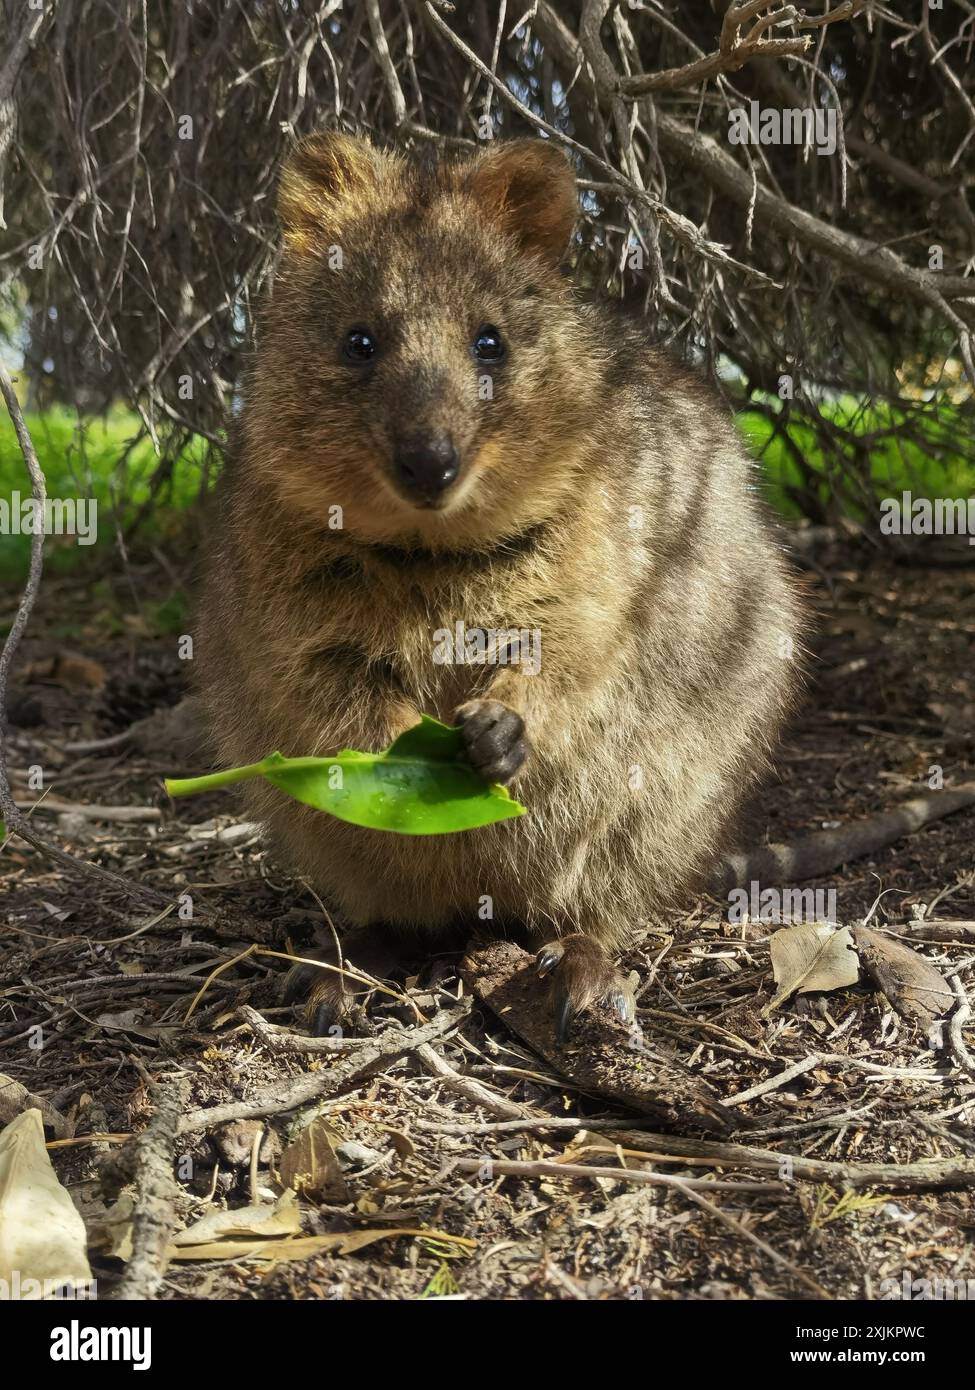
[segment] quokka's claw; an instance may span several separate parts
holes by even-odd
[[[624,1023],[631,1023],[635,1015],[635,1000],[630,982],[623,978],[601,946],[592,938],[579,932],[545,944],[536,955],[536,967],[540,978],[550,977],[557,1039],[561,1045],[566,1042],[576,1017],[600,1002],[611,1008]]]
[[[309,1032],[316,1037],[328,1036],[337,1022],[343,1011],[341,1002],[335,1001],[327,1001],[319,1004],[312,1010],[310,1005],[307,1012],[311,1015],[308,1019]]]
[[[558,1042],[563,1045],[567,1042],[570,1030],[577,1013],[570,995],[565,994],[557,1004],[556,1030]]]
[[[285,980],[282,996],[283,1004],[294,1006],[304,1003],[302,1011],[304,1024],[313,1036],[327,1036],[338,1020],[344,1016],[352,1000],[352,994],[344,987],[342,977],[331,971],[317,969],[314,965],[301,963],[292,967]],[[323,962],[332,963],[335,951],[329,948],[313,954],[322,956]]]
[[[292,1006],[307,994],[316,972],[313,966],[302,964],[298,964],[291,967],[286,976],[282,992],[282,1003],[286,1006]]]
[[[304,1024],[313,1036],[327,1036],[347,1018],[354,1004],[364,1002],[368,1007],[369,986],[335,968],[327,969],[311,964],[310,960],[320,960],[323,966],[337,967],[338,955],[334,943],[308,952],[309,963],[297,963],[289,970],[283,986],[282,999],[285,1005],[301,1005]],[[398,968],[395,953],[383,928],[378,926],[356,929],[343,939],[342,946],[346,970],[378,978],[395,973]]]
[[[562,950],[559,943],[554,943],[541,948],[536,957],[536,966],[539,977],[543,978],[552,973],[559,963],[562,957]]]

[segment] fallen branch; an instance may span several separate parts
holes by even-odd
[[[750,1101],[777,1089],[817,1066],[833,1065],[864,1071],[871,1075],[889,1080],[924,1081],[946,1081],[952,1079],[953,1073],[947,1069],[897,1068],[869,1062],[861,1058],[842,1054],[828,1054],[812,1053],[784,1070],[748,1089],[725,1099],[723,1103],[725,1107],[734,1107]]]
[[[730,1191],[786,1195],[790,1189],[781,1181],[772,1182],[726,1181],[708,1178],[685,1178],[648,1170],[564,1163],[542,1160],[528,1161],[506,1160],[483,1157],[475,1159],[458,1159],[453,1166],[461,1171],[472,1172],[487,1172],[490,1177],[498,1175],[618,1180],[635,1185],[650,1185],[718,1191]]]
[[[269,1023],[258,1011],[246,1005],[240,1005],[238,1012],[261,1042],[269,1051],[281,1055],[295,1054],[314,1055],[333,1055],[341,1051],[350,1051],[361,1046],[361,1038],[315,1037],[296,1034],[290,1029]]]
[[[940,919],[935,921],[912,921],[901,924],[889,924],[887,929],[903,937],[913,940],[951,944],[975,944],[975,920]]]
[[[35,802],[16,800],[15,804],[18,809],[32,811],[36,809],[58,814],[71,814],[86,820],[121,823],[157,823],[161,821],[161,811],[157,808],[142,806],[106,806],[65,801],[48,795],[43,800]]]
[[[975,1060],[965,1044],[963,1033],[963,1026],[971,1017],[971,1009],[965,989],[959,975],[955,974],[950,977],[950,984],[958,1005],[950,1019],[948,1027],[948,1037],[953,1056],[959,1068],[975,1076]]]
[[[163,1280],[168,1250],[177,1221],[175,1202],[179,1190],[173,1173],[179,1120],[185,1108],[189,1092],[189,1079],[182,1076],[151,1085],[148,1097],[155,1110],[146,1129],[135,1138],[132,1160],[136,1193],[132,1227],[133,1252],[121,1281],[112,1297],[121,1300],[145,1300],[154,1298]]]
[[[657,1155],[670,1154],[678,1161],[687,1158],[708,1159],[718,1166],[729,1165],[776,1171],[780,1177],[817,1182],[826,1181],[857,1189],[880,1187],[909,1190],[975,1186],[975,1158],[958,1157],[923,1160],[912,1163],[853,1163],[809,1158],[741,1144],[633,1130],[615,1130],[599,1136],[601,1140],[635,1150],[647,1150]]]
[[[428,1044],[423,1044],[417,1050],[418,1058],[427,1070],[444,1082],[447,1087],[489,1113],[502,1117],[507,1120],[524,1121],[528,1114],[527,1109],[496,1094],[476,1079],[459,1074],[447,1061]]]
[[[233,1120],[258,1118],[287,1112],[346,1089],[382,1066],[414,1051],[420,1045],[446,1036],[468,1016],[472,1003],[468,998],[453,1008],[444,1010],[427,1025],[409,1029],[390,1028],[377,1037],[364,1040],[361,1047],[329,1069],[292,1078],[261,1090],[251,1099],[193,1111],[183,1116],[177,1129],[180,1135],[210,1128]]]

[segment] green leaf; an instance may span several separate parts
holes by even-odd
[[[260,776],[301,802],[361,827],[413,835],[443,834],[472,829],[524,814],[525,810],[501,785],[487,786],[464,759],[460,731],[423,714],[420,723],[402,734],[385,752],[375,754],[346,749],[329,758],[314,757],[288,758],[274,752],[261,762],[197,778],[166,780],[166,791],[174,797],[210,790]]]

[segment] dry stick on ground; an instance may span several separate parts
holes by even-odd
[[[476,1079],[465,1076],[458,1072],[438,1053],[428,1044],[422,1044],[417,1050],[417,1056],[426,1069],[443,1081],[446,1086],[488,1112],[518,1122],[524,1122],[530,1113],[527,1107],[516,1104],[495,1093]]]
[[[522,1161],[483,1157],[474,1159],[457,1159],[450,1166],[462,1171],[476,1173],[486,1171],[490,1178],[499,1175],[588,1179],[604,1179],[627,1182],[636,1185],[651,1185],[680,1188],[702,1188],[708,1190],[788,1195],[790,1188],[782,1181],[771,1182],[729,1181],[707,1178],[686,1178],[646,1170],[562,1163],[544,1160]]]
[[[342,1051],[348,1052],[362,1045],[360,1037],[313,1037],[296,1034],[286,1027],[271,1024],[256,1010],[246,1005],[241,1005],[237,1012],[269,1051],[281,1054],[318,1054],[333,1055]]]
[[[773,844],[726,856],[713,870],[707,885],[713,896],[722,897],[734,887],[756,881],[764,884],[797,882],[820,877],[853,860],[864,858],[939,819],[975,805],[975,783],[966,783],[939,791],[926,792],[885,811],[843,824],[838,829],[814,831],[788,844]]]
[[[747,1145],[651,1131],[619,1129],[619,1120],[581,1120],[576,1117],[554,1117],[540,1114],[492,1122],[444,1124],[419,1119],[415,1122],[419,1130],[457,1136],[555,1133],[592,1134],[603,1143],[646,1154],[648,1160],[775,1171],[778,1177],[815,1182],[833,1182],[851,1189],[887,1188],[908,1191],[975,1186],[975,1159],[964,1157],[920,1160],[913,1163],[853,1163],[809,1158],[785,1152]],[[593,1146],[593,1153],[601,1152],[600,1146]]]
[[[0,362],[0,388],[30,477],[32,494],[35,505],[35,526],[31,542],[31,555],[27,582],[0,656],[0,817],[5,823],[7,831],[15,833],[50,860],[76,876],[80,874],[96,879],[101,885],[156,904],[168,901],[162,895],[84,860],[79,860],[37,834],[15,803],[9,782],[7,752],[7,687],[14,656],[35,604],[42,574],[44,534],[42,521],[46,499],[45,479],[10,378],[4,366]]]
[[[949,981],[958,1005],[949,1022],[948,1031],[949,1043],[957,1065],[970,1074],[975,1075],[975,1059],[968,1050],[963,1037],[963,1026],[971,1016],[971,1009],[964,986],[959,975],[954,973]]]
[[[23,810],[33,810],[35,806],[40,810],[58,814],[73,814],[83,819],[114,823],[159,823],[162,818],[161,811],[155,807],[125,805],[117,806],[107,806],[85,803],[75,803],[49,796],[38,802],[15,801],[17,808]]]
[[[183,1134],[205,1129],[234,1120],[257,1118],[286,1112],[336,1093],[356,1083],[383,1065],[416,1050],[419,1045],[444,1037],[468,1016],[472,1000],[466,999],[453,1008],[444,1010],[429,1023],[421,1027],[409,1029],[390,1028],[377,1037],[365,1040],[361,1047],[329,1069],[295,1078],[289,1077],[273,1086],[263,1088],[249,1100],[193,1111],[183,1117],[179,1124],[178,1133]]]
[[[859,1189],[881,1187],[906,1191],[975,1186],[975,1159],[964,1157],[923,1160],[913,1163],[851,1163],[835,1160],[813,1159],[747,1145],[655,1133],[641,1130],[613,1131],[599,1134],[601,1139],[631,1149],[672,1155],[676,1162],[691,1158],[711,1160],[717,1166],[730,1165],[774,1171],[780,1176],[816,1182],[836,1182],[846,1187]]]
[[[173,1172],[179,1121],[185,1109],[189,1093],[189,1079],[181,1076],[150,1085],[149,1097],[155,1111],[147,1127],[134,1141],[133,1178],[136,1191],[132,1230],[133,1252],[114,1297],[126,1300],[144,1300],[153,1298],[163,1281],[166,1254],[177,1219],[174,1205],[179,1191]]]
[[[812,1053],[806,1057],[752,1087],[722,1100],[725,1107],[737,1106],[777,1089],[816,1066],[836,1065],[841,1068],[849,1068],[891,1080],[943,1082],[955,1079],[955,1074],[948,1068],[923,1068],[917,1067],[899,1068],[869,1062],[859,1057],[837,1053]]]

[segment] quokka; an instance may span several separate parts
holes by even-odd
[[[799,604],[781,548],[756,496],[755,470],[720,402],[695,376],[650,346],[640,326],[615,309],[583,301],[560,269],[579,211],[573,170],[559,149],[543,139],[498,143],[475,157],[427,163],[340,133],[319,133],[298,144],[282,173],[279,203],[284,245],[274,285],[262,312],[237,443],[222,480],[203,600],[199,666],[215,745],[226,764],[250,763],[276,748],[292,756],[384,747],[425,712],[461,726],[468,759],[487,780],[512,784],[528,815],[479,830],[422,839],[352,827],[304,807],[263,784],[249,787],[249,812],[265,820],[280,852],[316,889],[348,931],[343,950],[351,963],[371,968],[395,936],[425,937],[455,925],[484,930],[485,906],[497,931],[525,930],[553,984],[553,1005],[562,1037],[578,1012],[602,1000],[629,1019],[634,999],[612,960],[652,919],[681,898],[717,858],[741,800],[763,771],[795,687]],[[435,634],[465,628],[538,634],[539,662],[466,664],[434,660]],[[344,1004],[338,975],[316,970],[308,1024],[325,1032]]]

